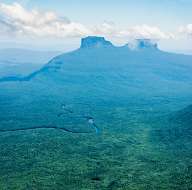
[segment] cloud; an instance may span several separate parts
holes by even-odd
[[[180,33],[190,37],[192,37],[192,24],[189,24],[185,26],[181,26],[179,29],[179,31]]]
[[[120,35],[129,36],[136,38],[140,38],[157,39],[167,39],[175,37],[172,34],[163,32],[157,27],[145,25],[139,25],[141,26],[137,25],[139,26],[135,26],[128,29],[120,32]]]
[[[117,29],[114,23],[105,22],[100,26],[95,28],[94,32],[100,34],[108,35],[116,37],[129,38],[138,38],[157,39],[167,39],[174,38],[174,35],[170,33],[167,33],[163,32],[157,27],[145,25],[141,25],[135,26],[125,29]]]
[[[0,24],[2,29],[1,30],[9,32],[12,36],[13,34],[18,35],[36,36],[43,37],[51,36],[58,37],[77,37],[88,34],[89,33],[88,29],[80,23],[72,22],[65,18],[60,18],[53,12],[41,12],[37,10],[34,9],[30,11],[25,9],[21,5],[17,3],[13,3],[12,5],[2,4],[0,4]]]
[[[161,39],[165,39],[172,38],[173,35],[162,32],[158,27],[150,26],[146,25],[136,26],[125,29],[119,29],[114,23],[110,22],[105,22],[99,26],[95,26],[89,27],[77,22],[73,22],[66,18],[62,18],[57,15],[53,12],[43,12],[35,9],[29,10],[25,9],[20,3],[6,4],[0,3],[0,35],[5,34],[11,36],[19,36],[23,37],[27,36],[36,37],[51,37],[55,38],[74,37],[81,37],[89,35],[98,35],[114,37],[121,38],[138,38]]]

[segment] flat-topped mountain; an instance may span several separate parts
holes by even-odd
[[[103,47],[107,48],[114,47],[119,48],[115,46],[109,41],[108,41],[103,37],[91,36],[86,37],[81,39],[81,44],[80,48],[103,48]],[[133,50],[149,49],[153,50],[151,49],[157,50],[158,48],[158,44],[150,39],[136,39],[131,43],[127,44],[127,47]]]
[[[69,85],[67,84],[78,86],[79,84],[79,88],[91,89],[93,88],[99,90],[103,89],[108,90],[105,92],[112,94],[118,92],[124,96],[130,95],[139,96],[144,96],[152,94],[155,95],[168,95],[172,96],[178,94],[185,95],[189,94],[192,95],[192,56],[188,56],[179,54],[175,54],[161,51],[154,42],[148,39],[141,40],[141,39],[136,40],[136,44],[135,48],[132,48],[128,45],[118,47],[101,37],[88,37],[82,39],[80,48],[74,51],[60,55],[54,58],[41,69],[25,78],[27,80],[39,80],[44,83],[51,81],[56,84]]]
[[[88,48],[103,47],[113,47],[113,45],[110,41],[106,41],[104,37],[88,36],[90,37],[82,38],[81,41],[81,48]]]
[[[131,45],[133,49],[138,50],[146,49],[153,50],[158,50],[158,45],[155,41],[154,43],[151,39],[137,39],[135,40],[133,45],[129,44]]]
[[[138,39],[134,41],[134,46],[130,47],[130,44],[118,47],[114,45],[103,37],[89,36],[81,40],[80,48],[71,52],[62,54],[54,58],[39,70],[23,78],[11,77],[7,77],[0,79],[1,82],[12,81],[29,81],[40,84],[50,84],[56,87],[59,85],[63,87],[70,85],[71,89],[75,88],[79,92],[83,90],[97,95],[118,97],[122,97],[126,98],[127,96],[142,97],[162,96],[167,97],[183,96],[192,97],[192,56],[170,53],[162,51],[159,49],[157,44],[149,39]]]

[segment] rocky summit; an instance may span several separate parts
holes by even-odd
[[[89,37],[83,38],[81,40],[81,48],[91,48],[98,47],[96,48],[103,47],[113,47],[113,44],[109,41],[105,40],[105,38],[104,37],[90,36]]]

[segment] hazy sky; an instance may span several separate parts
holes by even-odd
[[[79,43],[81,37],[89,35],[101,35],[111,40],[116,44],[126,43],[130,40],[136,38],[151,38],[159,41],[160,47],[163,49],[173,51],[181,51],[185,52],[192,51],[192,0],[105,0],[53,0],[20,0],[16,1],[10,0],[0,0],[0,33],[1,47],[15,47],[47,49],[60,49],[64,50],[78,47]]]

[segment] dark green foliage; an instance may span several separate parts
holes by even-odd
[[[191,107],[192,99],[192,93],[191,56],[178,55],[162,52],[155,47],[151,48],[147,43],[147,47],[134,51],[125,46],[117,48],[108,43],[104,48],[101,43],[93,48],[84,48],[55,58],[38,71],[17,81],[9,82],[5,80],[0,83],[0,131],[7,131],[0,134],[0,190],[64,190],[95,190],[148,190],[152,189],[159,190],[192,190],[192,128],[191,117],[192,111]],[[48,126],[55,126],[68,130],[58,130]],[[100,133],[91,125],[93,121],[98,128]],[[76,131],[84,133],[70,133],[70,131]],[[36,126],[45,126],[40,128]]]

